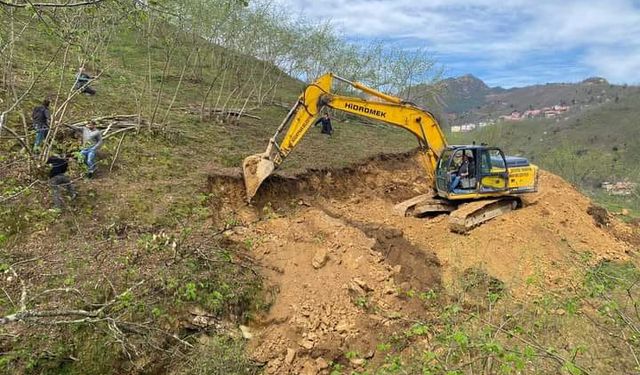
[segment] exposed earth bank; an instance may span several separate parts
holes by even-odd
[[[465,235],[450,233],[446,216],[427,218],[399,217],[392,214],[393,204],[427,191],[427,182],[413,153],[397,155],[381,155],[356,166],[334,170],[316,170],[297,175],[275,175],[265,182],[251,207],[244,202],[244,190],[240,170],[210,171],[209,188],[214,198],[213,208],[220,218],[234,217],[245,225],[228,232],[231,239],[249,244],[272,288],[275,298],[269,312],[254,321],[251,327],[250,351],[255,360],[265,364],[267,373],[315,374],[329,373],[331,364],[359,370],[366,363],[380,361],[375,348],[389,334],[418,321],[428,320],[430,312],[424,301],[453,291],[462,276],[479,271],[510,294],[516,300],[527,300],[545,292],[570,288],[585,261],[595,264],[603,259],[626,260],[632,248],[630,242],[637,230],[594,208],[589,200],[558,176],[541,171],[538,192],[525,197],[525,207],[484,224]]]

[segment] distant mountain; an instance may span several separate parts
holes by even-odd
[[[515,111],[521,112],[559,105],[571,107],[572,113],[586,109],[602,103],[615,102],[628,95],[640,92],[640,88],[636,86],[618,85],[612,85],[605,79],[601,77],[590,77],[579,83],[552,83],[516,88],[506,89],[499,87],[490,87],[477,77],[468,74],[460,77],[445,79],[437,83],[435,87],[422,85],[412,88],[411,100],[435,113],[447,123],[453,125],[498,119],[500,116],[509,115]],[[426,93],[438,92],[435,96]]]
[[[444,110],[448,113],[461,113],[472,110],[476,107],[486,104],[486,97],[491,94],[492,90],[481,80],[470,74],[455,78],[449,78],[442,81],[441,85],[443,93],[442,97],[444,104]]]

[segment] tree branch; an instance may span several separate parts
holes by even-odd
[[[27,191],[33,186],[37,183],[39,182],[39,180],[35,180],[29,185],[23,189],[12,195],[11,196],[3,197],[0,196],[0,203],[3,203],[14,198],[15,198],[20,195]]]
[[[121,298],[135,288],[143,284],[145,281],[143,280],[132,286],[122,293],[116,296],[96,310],[90,310],[90,311],[78,309],[78,310],[71,309],[67,310],[25,310],[26,292],[24,288],[21,298],[21,311],[0,318],[0,325],[7,324],[12,322],[30,319],[71,316],[76,316],[85,318],[73,321],[58,321],[54,324],[71,323],[91,322],[94,318],[103,319],[103,313],[106,309],[114,304]]]
[[[0,0],[0,5],[9,6],[19,8],[24,8],[30,5],[34,7],[45,8],[67,8],[83,6],[94,5],[104,1],[105,0],[93,0],[81,2],[73,3],[68,2],[64,3],[25,3],[27,4],[21,3],[19,4]]]

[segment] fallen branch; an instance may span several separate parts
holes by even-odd
[[[254,115],[249,114],[245,112],[227,111],[225,111],[221,113],[228,116],[241,117],[248,117],[253,119],[262,120],[261,117]]]
[[[14,314],[8,315],[0,319],[0,324],[7,324],[12,322],[25,320],[35,318],[55,317],[66,316],[79,316],[93,318],[97,317],[101,311],[72,310],[47,310],[43,311],[31,310],[25,310]]]
[[[10,196],[4,197],[0,197],[0,203],[4,203],[4,202],[12,199],[17,197],[21,195],[27,191],[34,185],[39,182],[39,180],[35,180],[29,185],[23,189],[14,194]]]
[[[22,146],[24,148],[28,150],[29,149],[26,143],[23,138],[25,137],[20,137],[15,131],[10,128],[6,126],[2,127],[3,126],[0,126],[0,130],[4,129],[13,136],[9,138],[12,139],[16,139]],[[3,114],[0,116],[4,116],[4,112]]]
[[[9,270],[13,275],[20,283],[21,285],[20,308],[20,312],[26,311],[26,300],[27,294],[26,285],[23,280],[19,276],[15,270],[15,266],[26,263],[41,259],[38,257],[29,259],[17,262],[9,266]],[[5,290],[5,294],[9,295]],[[15,305],[11,299],[10,297],[11,302]]]
[[[80,129],[85,126],[91,121],[95,122],[97,128],[107,128],[112,127],[119,128],[127,126],[139,126],[143,124],[146,124],[146,120],[138,118],[138,115],[113,115],[109,116],[103,116],[76,122],[71,124],[63,124],[67,127],[76,130]],[[107,121],[109,121],[109,124],[103,124]]]
[[[121,119],[136,119],[140,116],[136,114],[117,114],[115,115],[109,115],[97,117],[96,117],[91,120],[98,121],[106,120]],[[79,123],[85,123],[88,121],[86,120],[82,121],[77,122]]]
[[[131,126],[129,127],[123,128],[113,132],[107,135],[103,136],[103,139],[107,139],[114,136],[115,135],[121,133],[126,132],[130,130],[134,130],[139,129],[135,126]]]
[[[66,288],[57,288],[46,290],[35,296],[29,299],[29,303],[34,301],[38,298],[44,295],[54,293],[71,293],[75,294],[85,302],[85,300],[84,296],[78,289],[74,288],[64,287]]]
[[[121,298],[132,291],[135,288],[143,284],[145,280],[143,280],[129,288],[125,291],[95,310],[70,309],[64,310],[26,310],[26,289],[23,283],[23,289],[21,299],[21,311],[0,318],[0,325],[2,325],[18,321],[41,318],[45,318],[71,316],[77,316],[85,318],[97,318],[106,319],[105,310],[113,305]],[[81,320],[69,321],[59,321],[55,324],[61,324],[60,322],[76,323],[87,322],[91,319],[79,319]]]
[[[268,104],[285,109],[289,110],[290,108],[291,110],[291,103],[277,102],[274,101]]]
[[[75,3],[71,3],[68,1],[64,3],[32,3],[28,1],[25,3],[16,3],[4,1],[0,0],[1,5],[9,6],[19,8],[23,8],[29,5],[33,7],[42,8],[67,8],[83,6],[92,5],[97,4],[105,0],[93,0]]]

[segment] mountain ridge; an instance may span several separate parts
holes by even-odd
[[[549,83],[513,88],[491,87],[482,80],[472,74],[466,74],[461,76],[446,78],[431,86],[425,85],[418,85],[412,90],[413,94],[412,100],[436,113],[446,120],[447,124],[454,125],[484,121],[496,120],[503,116],[507,116],[516,111],[521,113],[530,110],[552,107],[557,105],[571,107],[575,110],[582,110],[596,105],[619,100],[623,96],[640,94],[640,86],[610,84],[606,78],[596,76],[587,78],[577,83]],[[436,96],[422,94],[431,91],[439,92]],[[433,90],[434,85],[438,90]]]

